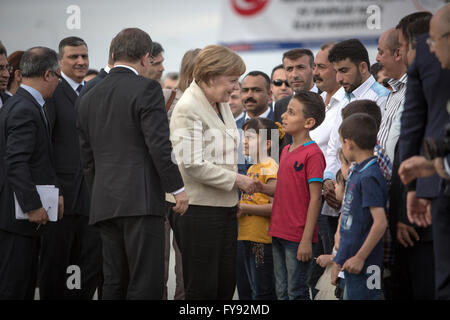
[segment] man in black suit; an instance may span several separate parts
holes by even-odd
[[[164,267],[164,192],[173,193],[176,201],[175,211],[183,215],[189,203],[177,165],[171,159],[172,148],[169,138],[169,130],[162,91],[158,82],[138,75],[146,74],[150,61],[149,57],[152,46],[152,41],[148,34],[137,28],[123,29],[112,41],[112,54],[114,61],[114,67],[105,79],[100,82],[80,99],[78,111],[78,127],[80,136],[81,154],[85,177],[91,197],[90,223],[99,227],[103,246],[103,270],[104,276],[103,299],[161,299],[163,291]]]
[[[55,170],[65,198],[65,214],[63,219],[55,223],[49,223],[42,237],[39,279],[40,299],[92,299],[95,291],[100,285],[102,279],[101,268],[101,242],[99,233],[97,229],[88,225],[89,215],[89,199],[86,184],[77,185],[76,177],[81,167],[78,133],[76,127],[76,117],[75,102],[84,84],[83,79],[87,72],[89,63],[87,45],[82,39],[75,37],[69,37],[62,40],[59,45],[59,63],[61,70],[61,79],[52,97],[47,101],[45,106],[49,119],[49,124],[55,159]],[[73,283],[68,286],[68,277],[76,276],[79,271],[79,278],[73,278]],[[75,211],[73,204],[76,197],[79,204]],[[80,268],[70,272],[69,266],[75,266]]]
[[[442,137],[445,125],[450,122],[450,117],[446,108],[450,95],[448,88],[450,81],[450,70],[442,69],[439,61],[430,51],[426,41],[428,33],[419,37],[417,41],[415,60],[408,70],[408,83],[404,110],[401,120],[401,131],[399,141],[399,158],[401,162],[413,156],[420,154],[423,140],[426,136],[438,139]],[[442,265],[439,261],[439,251],[448,250],[448,244],[442,242],[435,238],[436,233],[434,229],[439,226],[441,218],[448,214],[448,200],[440,193],[441,180],[438,175],[427,178],[421,178],[408,185],[407,202],[408,217],[418,217],[418,225],[424,227],[431,224],[431,215],[433,219],[433,227],[436,276],[436,298],[450,298],[448,269],[442,274]],[[447,267],[449,262],[444,262]]]
[[[405,108],[401,124],[401,132],[399,144],[401,165],[399,171],[402,180],[408,182],[413,179],[405,177],[407,173],[406,164],[410,166],[409,170],[417,177],[433,176],[429,178],[418,179],[408,185],[407,211],[409,220],[421,226],[429,226],[432,221],[433,237],[433,246],[435,255],[436,299],[450,299],[450,257],[448,247],[450,232],[450,203],[449,196],[444,193],[445,185],[448,189],[448,182],[443,182],[441,178],[435,174],[438,170],[433,170],[425,174],[419,169],[423,169],[420,161],[421,157],[413,157],[419,154],[423,139],[427,137],[438,139],[444,135],[444,127],[450,123],[450,115],[448,109],[450,94],[448,90],[448,83],[450,83],[450,59],[444,59],[448,52],[448,40],[450,33],[449,17],[450,13],[450,5],[447,4],[437,12],[430,22],[430,34],[425,34],[418,39],[415,61],[408,70],[409,79],[406,97]],[[442,157],[439,164],[442,168]],[[443,177],[448,177],[442,172]]]
[[[9,95],[5,93],[12,70],[12,68],[9,64],[7,58],[7,52],[5,48],[1,42],[0,43],[0,110],[4,104],[5,104],[9,97]]]
[[[45,98],[50,98],[58,83],[59,70],[56,52],[48,48],[42,47],[36,47],[28,50],[23,55],[20,67],[23,78],[22,84],[15,95],[9,99],[7,103],[0,111],[0,270],[0,299],[33,299],[36,280],[38,258],[39,236],[44,228],[39,226],[46,223],[49,218],[36,189],[36,185],[58,185],[53,163],[53,157],[47,122],[43,107]],[[28,220],[16,220],[15,215],[15,206],[14,193],[21,208],[28,216]],[[63,211],[63,200],[60,192],[59,203],[59,216],[61,219]]]

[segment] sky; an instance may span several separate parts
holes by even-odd
[[[56,50],[59,42],[63,38],[69,36],[77,36],[83,38],[89,46],[90,68],[98,69],[106,65],[109,45],[112,38],[122,29],[128,27],[138,27],[148,32],[153,40],[161,43],[165,51],[164,55],[165,59],[164,65],[167,72],[178,71],[183,54],[188,50],[195,48],[202,48],[210,44],[217,44],[219,40],[219,35],[222,22],[222,11],[227,0],[94,0],[0,0],[0,39],[10,53],[16,50],[24,50],[37,45],[47,46]],[[260,70],[270,74],[273,67],[281,63],[281,57],[284,50],[274,50],[272,51],[244,52],[240,53],[246,64],[247,71]],[[368,47],[369,55],[371,63],[375,62],[376,52],[376,47]],[[79,21],[75,21],[72,17],[74,12],[69,10],[75,4],[79,9]],[[315,54],[319,48],[310,48]],[[76,29],[69,29],[67,21],[71,27],[76,26]]]

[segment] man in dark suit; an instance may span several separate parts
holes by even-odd
[[[172,148],[169,139],[169,130],[162,91],[158,82],[138,75],[146,73],[150,62],[149,58],[152,42],[148,34],[137,28],[123,29],[112,41],[112,53],[114,60],[114,65],[107,77],[80,99],[78,111],[78,126],[80,137],[82,163],[87,184],[91,197],[90,223],[99,227],[103,246],[103,270],[104,276],[103,299],[161,299],[163,291],[164,267],[164,192],[173,193],[176,201],[175,212],[182,214],[187,210],[188,199],[183,186],[183,182],[177,166],[171,159]]]
[[[39,236],[44,228],[39,226],[46,223],[49,218],[36,189],[36,185],[54,185],[58,186],[53,164],[53,157],[46,117],[43,109],[44,99],[50,97],[58,84],[59,71],[56,52],[48,48],[42,47],[37,47],[27,50],[23,55],[20,67],[23,77],[22,85],[15,94],[0,111],[0,270],[0,299],[33,299],[36,280],[38,258]],[[15,215],[15,206],[14,193],[21,208],[28,216],[28,220],[16,220]],[[59,218],[63,216],[63,200],[60,192],[59,203]]]
[[[88,225],[89,215],[89,201],[88,192],[79,188],[87,189],[85,184],[77,185],[76,177],[81,167],[78,133],[76,127],[76,117],[75,102],[84,84],[83,79],[87,72],[89,63],[87,45],[82,39],[75,37],[69,37],[62,40],[59,45],[59,62],[61,69],[61,79],[52,97],[47,101],[45,106],[49,119],[49,124],[55,159],[55,170],[65,196],[65,213],[64,218],[56,223],[49,223],[43,234],[40,261],[39,286],[41,299],[92,299],[96,288],[100,285],[102,277],[101,270],[101,240],[97,229]],[[78,273],[79,284],[67,285],[68,279]],[[78,210],[72,210],[76,194],[79,203]],[[80,267],[71,272],[69,266]]]
[[[419,37],[417,43],[415,60],[408,70],[408,85],[406,95],[405,108],[401,121],[401,132],[399,142],[399,153],[401,162],[420,154],[423,140],[426,136],[439,140],[444,134],[444,128],[450,121],[450,115],[448,111],[448,104],[450,97],[448,86],[450,82],[450,70],[441,68],[446,64],[437,59],[430,49],[436,52],[436,45],[439,40],[440,47],[449,38],[448,23],[446,28],[440,30],[438,40],[434,27],[440,16],[447,14],[447,22],[450,5],[445,5],[433,18],[431,24],[433,35],[430,42],[428,33]],[[435,257],[435,263],[436,299],[450,299],[450,258],[448,252],[450,202],[444,191],[442,178],[435,174],[431,177],[418,179],[408,185],[407,204],[408,219],[422,227],[432,224],[433,234],[433,246]],[[404,164],[402,163],[398,174],[404,174]],[[443,57],[439,53],[437,57]]]
[[[0,41],[0,110],[4,104],[5,104],[9,97],[9,95],[5,93],[12,70],[12,68],[9,64],[7,58],[7,53],[6,49]]]

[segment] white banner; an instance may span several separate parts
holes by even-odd
[[[446,0],[224,0],[222,23],[219,38],[220,43],[237,51],[287,49],[298,47],[317,47],[324,43],[331,41],[338,41],[353,38],[359,38],[365,45],[377,45],[377,39],[387,29],[396,26],[400,19],[406,15],[416,11],[429,11],[434,13],[445,4]]]

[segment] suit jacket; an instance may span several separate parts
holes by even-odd
[[[0,111],[0,229],[10,232],[30,236],[39,235],[43,228],[36,231],[37,225],[26,220],[15,220],[14,192],[23,211],[27,212],[43,207],[35,185],[58,185],[52,159],[53,157],[48,128],[41,107],[33,97],[24,88],[19,88],[17,92]]]
[[[86,182],[84,176],[83,169],[81,165],[81,158],[80,163],[75,179],[73,190],[73,200],[70,209],[70,211],[76,214],[88,215],[90,208],[90,196],[88,191]],[[83,96],[98,84],[102,80],[109,74],[102,68],[97,76],[91,80],[85,83],[75,103],[75,111],[77,114],[78,106],[79,102],[82,96]],[[77,142],[77,146],[79,149],[79,142]]]
[[[447,102],[450,98],[450,92],[449,88],[450,78],[450,70],[443,70],[434,54],[430,52],[426,41],[428,33],[419,37],[417,43],[415,60],[408,70],[408,80],[404,108],[401,119],[401,130],[399,140],[399,149],[400,161],[421,153],[423,139],[427,137],[439,138],[443,137],[445,125],[450,122],[450,117],[446,109]],[[439,176],[435,176],[417,180],[416,191],[418,197],[433,198],[439,196],[440,180]]]
[[[0,91],[0,99],[2,100],[3,106],[4,106],[6,102],[10,97],[7,93]]]
[[[112,69],[106,78],[101,81],[81,98],[78,107],[78,127],[80,136],[81,158],[86,182],[91,194],[90,219],[91,225],[104,220],[120,217],[155,215],[164,215],[164,192],[172,193],[184,187],[178,167],[172,162],[168,123],[162,91],[158,82],[137,75],[132,71],[123,67],[117,67]]]
[[[90,80],[91,81],[86,82],[82,89],[80,93],[80,96],[84,95],[86,93],[95,86],[109,74],[102,68],[97,75],[97,76]]]
[[[194,205],[221,207],[234,207],[238,202],[238,191],[235,183],[237,172],[237,150],[239,142],[239,136],[234,118],[229,107],[228,103],[220,103],[219,108],[223,121],[218,116],[208,101],[201,88],[193,81],[183,94],[172,114],[170,125],[171,139],[174,146],[174,150],[185,185],[185,189],[189,197],[189,204]]]
[[[77,174],[81,168],[80,153],[78,133],[76,126],[76,117],[75,102],[78,96],[70,85],[65,79],[61,79],[51,98],[47,100],[45,106],[48,118],[55,161],[55,170],[64,195],[64,214],[69,215],[76,214],[89,215],[88,210],[80,212],[72,212],[73,204],[78,191],[76,183]],[[89,200],[87,193],[83,193],[83,198],[77,200],[85,202],[84,208],[88,206]]]

